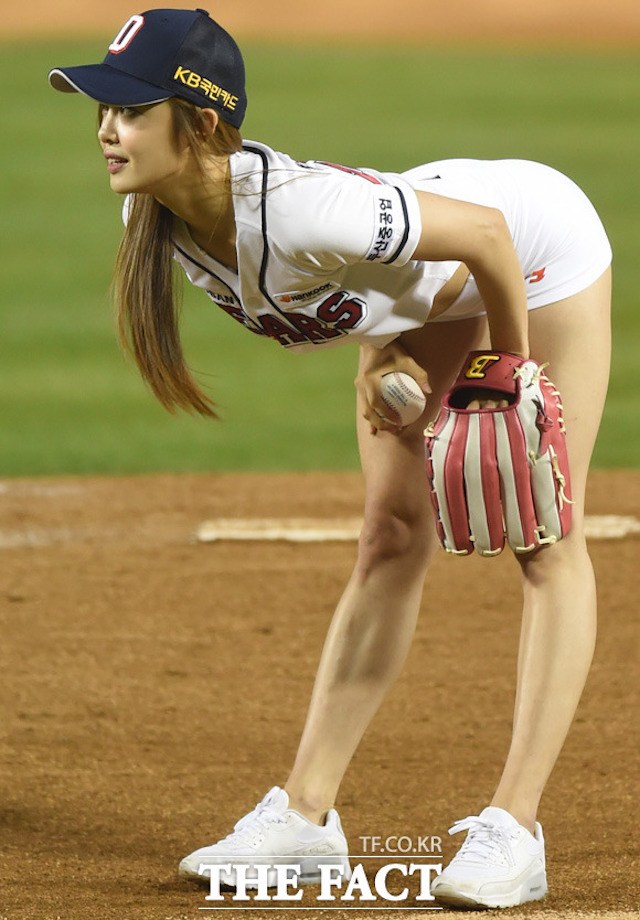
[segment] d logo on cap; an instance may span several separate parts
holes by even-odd
[[[109,52],[114,54],[118,54],[125,50],[144,24],[144,17],[137,14],[131,17],[123,26],[118,34],[108,48]]]

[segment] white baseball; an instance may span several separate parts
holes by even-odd
[[[396,412],[400,419],[400,425],[403,427],[414,422],[421,416],[426,404],[426,399],[425,395],[414,378],[405,373],[393,372],[383,375],[381,385],[381,398],[388,407]],[[395,417],[392,417],[391,421],[395,421]]]

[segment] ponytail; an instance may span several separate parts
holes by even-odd
[[[173,214],[150,195],[137,193],[131,195],[128,219],[116,260],[113,289],[117,309],[119,338],[124,350],[132,354],[142,376],[163,406],[170,411],[181,409],[216,419],[215,404],[193,378],[184,358],[180,337],[181,292],[176,285],[172,238]],[[241,139],[236,129],[221,121],[212,139],[206,135],[198,108],[182,100],[173,100],[176,135],[185,134],[204,173],[206,159],[213,154],[229,154],[241,148]]]

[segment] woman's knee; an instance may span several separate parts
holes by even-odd
[[[436,545],[435,530],[432,513],[426,502],[416,501],[415,506],[408,508],[394,508],[383,506],[365,508],[365,516],[359,542],[358,555],[358,568],[365,575],[378,567],[395,561],[410,569],[420,571],[426,567]]]
[[[572,579],[583,580],[592,569],[583,527],[575,525],[567,536],[552,546],[541,548],[532,553],[515,556],[520,565],[524,585],[534,589],[540,589],[550,585],[557,584],[558,580]]]

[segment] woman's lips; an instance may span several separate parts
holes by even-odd
[[[125,159],[113,156],[106,156],[107,162],[107,168],[109,173],[112,174],[118,173],[120,171],[126,166],[128,161]]]

